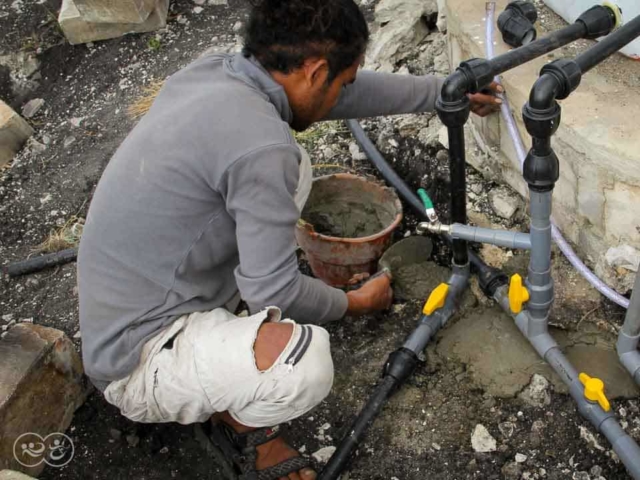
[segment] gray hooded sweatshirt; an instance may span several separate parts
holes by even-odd
[[[144,343],[181,315],[223,307],[238,291],[253,312],[272,304],[297,321],[320,324],[343,317],[348,304],[346,294],[298,271],[294,230],[300,215],[293,198],[298,184],[300,154],[289,126],[293,116],[284,90],[255,59],[237,55],[207,55],[169,78],[147,115],[135,127],[112,158],[99,183],[91,204],[79,250],[78,273],[83,359],[86,372],[97,385],[123,378],[137,366]],[[433,76],[417,77],[361,71],[354,83],[346,87],[327,120],[432,111],[442,82]]]

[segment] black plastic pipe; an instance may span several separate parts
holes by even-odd
[[[472,62],[465,62],[445,80],[441,94],[444,102],[455,102],[468,93],[474,93],[488,85],[494,77],[559,48],[583,37],[587,34],[587,29],[583,23],[579,21],[528,44],[495,57],[490,60],[479,60],[474,67],[477,71],[465,73],[464,65]]]
[[[413,209],[420,216],[427,219],[426,210],[423,203],[413,191],[386,161],[370,139],[360,124],[357,120],[350,119],[346,121],[347,126],[358,144],[386,181],[396,189],[398,193]]]
[[[570,43],[583,37],[587,34],[587,29],[584,23],[577,21],[576,22],[524,46],[494,57],[490,62],[493,72],[492,77],[498,75],[523,64]]]
[[[419,216],[427,221],[429,221],[425,208],[421,200],[398,174],[393,169],[379,152],[357,120],[347,120],[346,124],[360,147],[365,153],[369,159],[386,181],[395,188],[398,193],[413,209]],[[492,269],[483,262],[473,251],[468,251],[468,257],[472,267],[481,275],[490,275]],[[449,241],[448,236],[444,238]],[[463,265],[467,262],[460,264],[458,265]]]
[[[451,214],[451,223],[467,224],[466,189],[466,167],[465,150],[464,127],[448,127],[449,143],[450,174]],[[468,246],[466,241],[460,240],[453,240],[453,255],[455,264],[461,266],[468,264]]]
[[[398,382],[394,377],[387,375],[382,380],[350,428],[333,455],[319,476],[319,480],[337,480],[350,459],[352,452],[359,444],[364,437],[369,427],[381,411],[388,400],[394,392]]]
[[[446,104],[459,102],[467,93],[475,93],[490,84],[494,77],[581,38],[594,39],[610,33],[615,26],[615,13],[608,7],[596,5],[582,13],[574,23],[521,47],[517,48],[488,60],[484,59],[473,59],[461,63],[457,70],[446,79],[441,92],[441,100]]]
[[[640,36],[640,16],[638,16],[605,38],[596,45],[574,59],[580,68],[583,75],[585,73],[625,46],[636,38]]]
[[[2,268],[3,271],[10,276],[17,276],[29,274],[51,267],[65,264],[76,260],[78,252],[78,249],[72,248],[53,253],[40,256],[10,264]]]
[[[319,476],[319,480],[337,480],[349,461],[352,453],[364,437],[369,427],[382,410],[387,401],[397,389],[411,376],[418,362],[418,353],[403,347],[390,355],[386,365],[383,378],[358,416],[348,429],[347,433]],[[370,160],[386,181],[394,187],[402,198],[412,207],[419,216],[429,221],[425,207],[420,199],[386,161],[369,138],[357,120],[347,120],[347,125],[357,142]],[[495,293],[495,289],[507,283],[507,277],[500,271],[487,265],[474,252],[468,251],[468,258],[471,265],[478,274],[480,285],[487,295],[491,296]],[[450,237],[443,237],[448,243],[452,243]]]
[[[562,88],[561,84],[556,77],[542,74],[536,81],[530,92],[529,101],[529,106],[537,110],[546,110],[553,107],[554,103]]]

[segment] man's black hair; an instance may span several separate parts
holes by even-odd
[[[353,0],[252,0],[253,7],[244,32],[244,55],[254,55],[265,69],[286,74],[302,66],[305,60],[311,57],[321,57],[327,60],[329,67],[329,82],[349,67],[353,65],[364,52],[369,38],[369,31],[364,15]]]

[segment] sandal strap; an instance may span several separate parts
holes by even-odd
[[[231,427],[221,422],[218,425],[224,432],[227,437],[236,448],[242,452],[249,450],[268,442],[278,437],[282,434],[283,430],[282,426],[266,427],[243,433],[238,433]]]
[[[309,468],[311,464],[309,460],[300,456],[301,457],[293,457],[271,467],[261,470],[257,470],[251,473],[247,476],[241,476],[239,480],[277,480],[283,477],[287,477],[290,473],[297,472],[305,468]]]
[[[276,480],[289,474],[311,466],[310,459],[299,456],[288,459],[278,464],[263,470],[256,470],[257,451],[256,446],[266,443],[280,436],[283,432],[283,428],[279,426],[263,428],[241,434],[236,433],[234,429],[221,422],[211,428],[209,435],[211,439],[222,450],[226,456],[232,460],[241,473],[239,477],[240,480]]]

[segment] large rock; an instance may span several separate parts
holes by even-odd
[[[0,342],[0,469],[7,468],[38,476],[47,462],[53,462],[52,457],[45,458],[46,452],[42,453],[39,445],[46,445],[49,449],[59,439],[70,424],[75,410],[84,402],[89,391],[89,386],[83,374],[82,364],[73,344],[61,331],[28,323],[22,323],[13,327]],[[23,453],[28,447],[40,454],[35,456]]]
[[[130,23],[137,24],[145,22],[154,10],[157,4],[157,0],[74,0],[80,14],[85,21],[93,23]]]
[[[41,76],[40,70],[40,62],[35,53],[20,50],[15,52],[11,52],[5,55],[0,55],[0,71],[4,67],[8,69],[9,77],[10,91],[6,92],[7,98],[2,99],[15,108],[31,95],[39,86],[39,80]]]
[[[640,264],[640,251],[627,244],[609,248],[604,256],[600,258],[596,265],[596,274],[600,276],[604,281],[611,285],[621,293],[625,293],[633,289],[635,278],[638,273]]]
[[[640,102],[628,100],[640,97],[640,83],[628,79],[637,77],[637,66],[633,60],[620,56],[613,61],[596,68],[584,76],[578,89],[568,98],[562,101],[562,122],[552,142],[560,161],[560,177],[554,192],[553,217],[565,237],[576,246],[580,256],[595,265],[610,248],[626,244],[640,251],[640,208],[632,208],[640,203],[640,137],[637,133],[637,120],[640,116]],[[485,0],[446,0],[450,63],[453,70],[461,61],[475,57],[485,57]],[[521,167],[507,130],[499,115],[492,115],[484,119],[471,115],[473,123],[487,145],[500,154],[469,158],[469,162],[482,171],[496,172],[501,180],[526,197],[528,190],[522,178]],[[522,123],[521,110],[529,95],[531,86],[545,63],[565,55],[561,52],[541,57],[505,73],[502,77],[518,127],[527,146],[531,141]],[[610,285],[622,292],[632,283],[634,274],[631,270],[623,271],[600,261],[597,268]],[[493,40],[496,55],[509,51],[496,28]],[[496,4],[496,13],[503,10],[509,0],[498,0]],[[539,36],[546,34],[540,26]]]
[[[367,68],[390,72],[394,71],[395,64],[413,52],[416,46],[429,34],[429,30],[424,20],[425,16],[437,14],[437,4],[435,0],[381,0],[375,9],[375,20],[379,27],[372,37],[366,57]]]
[[[68,41],[72,44],[79,44],[119,37],[129,33],[140,33],[152,31],[165,27],[169,4],[169,0],[158,0],[154,9],[144,22],[140,23],[96,23],[87,21],[81,14],[76,3],[77,0],[63,0],[61,9],[58,21]]]
[[[27,122],[4,102],[0,99],[0,167],[10,161],[20,149],[23,145],[33,134],[33,130]]]

